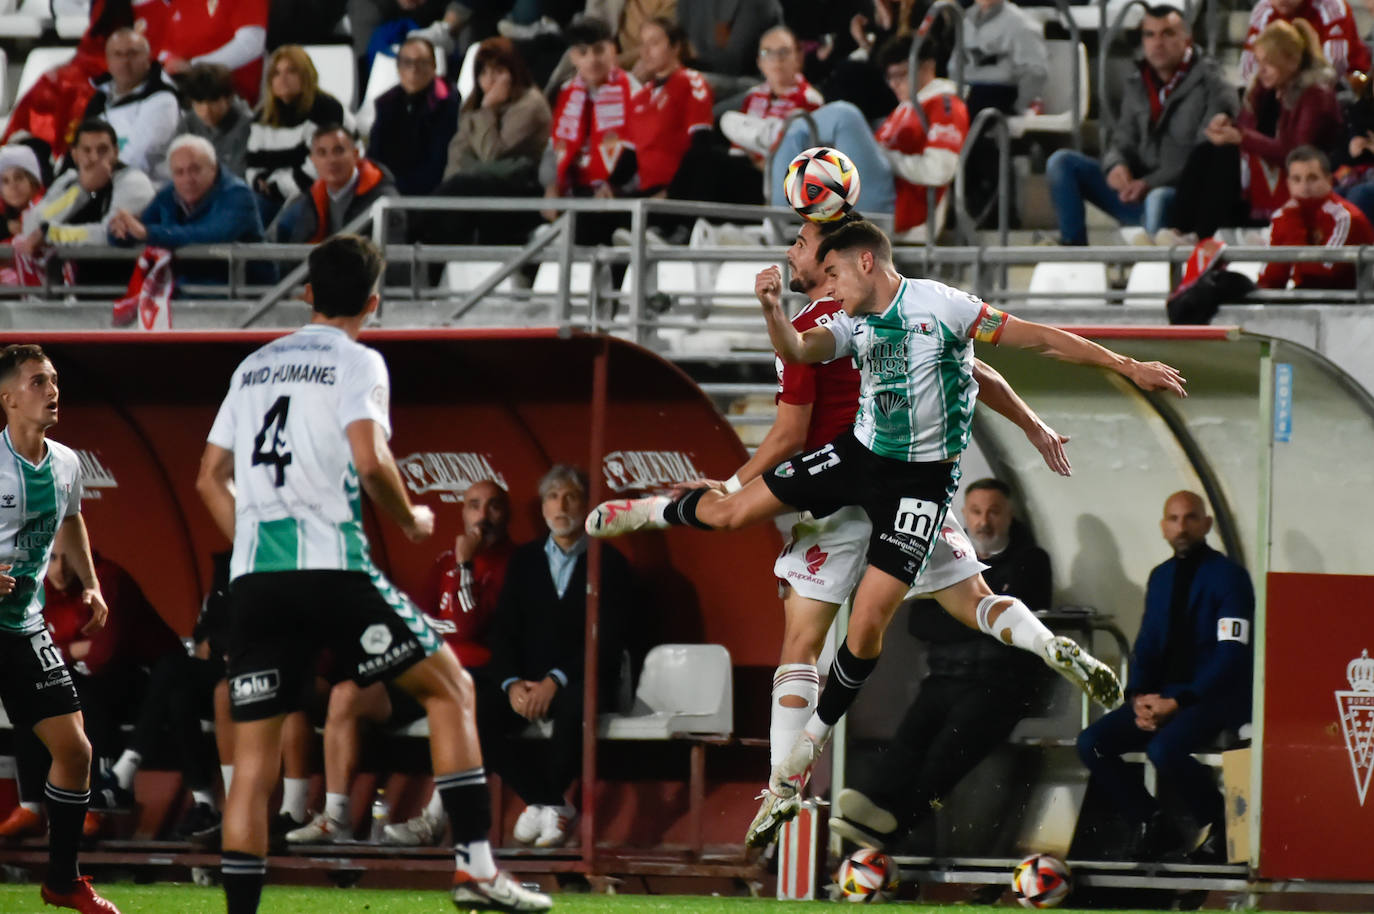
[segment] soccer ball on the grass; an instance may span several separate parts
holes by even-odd
[[[813,147],[797,155],[790,163],[784,181],[784,190],[787,201],[799,215],[816,222],[829,222],[841,217],[855,207],[860,195],[860,177],[852,161],[843,153],[831,147]]]
[[[885,901],[898,888],[898,869],[890,857],[876,850],[865,848],[857,851],[842,862],[836,874],[836,881],[839,887],[841,896],[846,902],[871,903]]]
[[[1022,906],[1033,908],[1046,908],[1056,906],[1064,900],[1071,888],[1071,874],[1066,864],[1055,857],[1045,854],[1033,854],[1022,860],[1014,869],[1011,882],[1015,897]]]

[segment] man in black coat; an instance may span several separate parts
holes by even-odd
[[[893,846],[976,765],[1006,739],[1017,723],[1031,710],[1047,679],[1046,666],[1033,655],[1000,643],[950,617],[933,599],[922,599],[911,605],[909,633],[927,643],[929,671],[886,751],[867,777],[838,795],[829,827],[849,841],[880,849]],[[1028,528],[1013,519],[1009,486],[992,478],[972,482],[965,492],[964,521],[973,549],[984,566],[983,575],[993,592],[1017,597],[1033,609],[1049,608],[1052,597],[1050,557],[1036,545]]]
[[[487,765],[500,773],[527,805],[513,828],[517,842],[555,848],[565,842],[577,813],[564,796],[580,769],[582,740],[587,542],[583,527],[587,506],[587,481],[580,469],[556,464],[539,482],[543,517],[551,533],[517,549],[510,559],[491,634],[492,659],[477,680],[479,729]],[[629,565],[618,551],[603,544],[599,615],[598,692],[603,710],[613,706],[618,691],[624,635],[632,588]],[[519,738],[531,722],[550,721],[553,729],[547,744]]]

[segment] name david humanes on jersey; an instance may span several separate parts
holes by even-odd
[[[305,363],[287,363],[273,367],[267,366],[254,370],[244,371],[240,376],[240,388],[270,383],[312,383],[330,386],[335,385],[337,376],[336,367],[332,365],[316,365]]]

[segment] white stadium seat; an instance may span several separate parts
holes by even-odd
[[[1123,304],[1128,307],[1146,307],[1163,309],[1170,291],[1170,264],[1163,262],[1142,262],[1134,265],[1130,273],[1125,290]]]
[[[1029,304],[1037,306],[1103,304],[1108,286],[1106,264],[1099,262],[1044,262],[1036,264],[1027,290],[1031,293],[1047,294],[1052,297],[1032,297],[1027,300]],[[1102,293],[1103,299],[1074,298],[1068,299],[1057,297],[1056,293]]]
[[[476,57],[480,44],[475,42],[469,46],[459,70],[455,87],[464,101],[471,96],[476,87]]]
[[[556,294],[559,288],[560,264],[552,260],[540,264],[531,287],[533,293]],[[590,262],[573,262],[570,268],[570,287],[572,295],[586,295],[590,292],[592,271]]]
[[[1044,113],[1039,115],[1020,115],[1007,118],[1010,133],[1014,138],[1029,132],[1070,133],[1086,117],[1091,97],[1089,82],[1090,68],[1086,49],[1083,44],[1065,40],[1047,39],[1045,43],[1049,54],[1049,73],[1044,95]],[[1078,61],[1079,104],[1076,119],[1073,110],[1073,64],[1075,53]]]
[[[35,39],[41,38],[45,27],[53,18],[45,0],[0,0],[0,38]]]
[[[733,680],[730,654],[724,646],[712,644],[669,644],[655,646],[647,655],[640,677],[632,710],[627,715],[602,715],[601,723],[602,736],[612,739],[666,739],[689,736],[728,737],[733,733]]]
[[[39,79],[47,71],[70,61],[75,55],[75,47],[38,47],[31,50],[25,59],[14,97],[17,102]]]
[[[446,265],[443,275],[443,286],[455,293],[467,293],[503,266],[502,262],[472,261],[452,260]],[[498,285],[495,291],[509,292],[513,287],[512,279],[508,278]]]
[[[352,111],[356,100],[356,65],[351,45],[334,44],[332,45],[308,45],[304,46],[318,73],[320,87],[338,99],[345,109]]]

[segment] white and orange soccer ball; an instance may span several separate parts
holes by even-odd
[[[840,218],[855,207],[860,195],[860,179],[857,169],[847,155],[832,147],[815,147],[798,154],[789,164],[784,181],[784,192],[788,202],[799,215],[816,222],[828,222]]]
[[[842,862],[836,874],[836,879],[843,901],[859,903],[875,903],[887,900],[896,892],[898,885],[898,870],[892,859],[882,852],[867,847],[857,851]]]
[[[1025,858],[1014,868],[1011,883],[1015,897],[1022,906],[1030,908],[1047,908],[1059,905],[1071,890],[1071,874],[1067,865],[1057,858],[1047,854],[1034,854]]]

